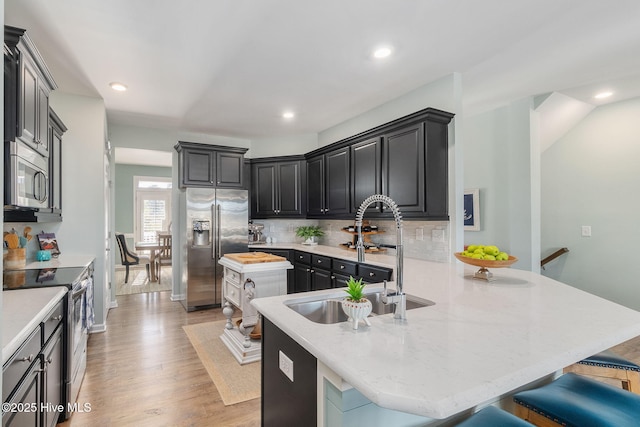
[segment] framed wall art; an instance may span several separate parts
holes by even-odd
[[[464,231],[480,231],[480,219],[479,196],[479,189],[464,189]]]

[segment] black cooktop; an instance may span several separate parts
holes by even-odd
[[[85,271],[85,267],[66,267],[64,268],[55,268],[24,270],[7,270],[3,272],[3,290],[9,290],[46,287],[53,286],[65,286],[69,288],[80,278],[81,274]]]

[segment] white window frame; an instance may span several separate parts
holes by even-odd
[[[141,201],[147,198],[150,196],[166,200],[167,212],[166,210],[167,220],[166,228],[168,228],[171,223],[171,212],[172,190],[171,188],[147,188],[143,189],[139,188],[140,181],[151,181],[167,183],[171,184],[173,180],[169,177],[134,176],[134,189],[133,193],[134,199],[133,203],[134,211],[134,242],[140,242],[144,241],[144,237],[142,234],[142,208]]]

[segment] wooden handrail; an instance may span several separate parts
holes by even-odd
[[[569,252],[568,248],[564,247],[559,249],[550,255],[541,260],[541,267],[544,268],[545,264],[546,264],[564,254],[565,253]]]

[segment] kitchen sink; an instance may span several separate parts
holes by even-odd
[[[323,299],[297,302],[296,301],[284,302],[288,307],[310,320],[316,323],[329,324],[344,322],[348,320],[348,318],[342,309],[341,304],[342,299],[333,297]],[[393,313],[395,304],[391,304],[385,305],[382,301],[382,292],[365,294],[367,298],[372,302],[372,311],[370,316],[382,315]],[[433,301],[420,298],[410,295],[406,295],[406,308],[407,310],[434,305]]]

